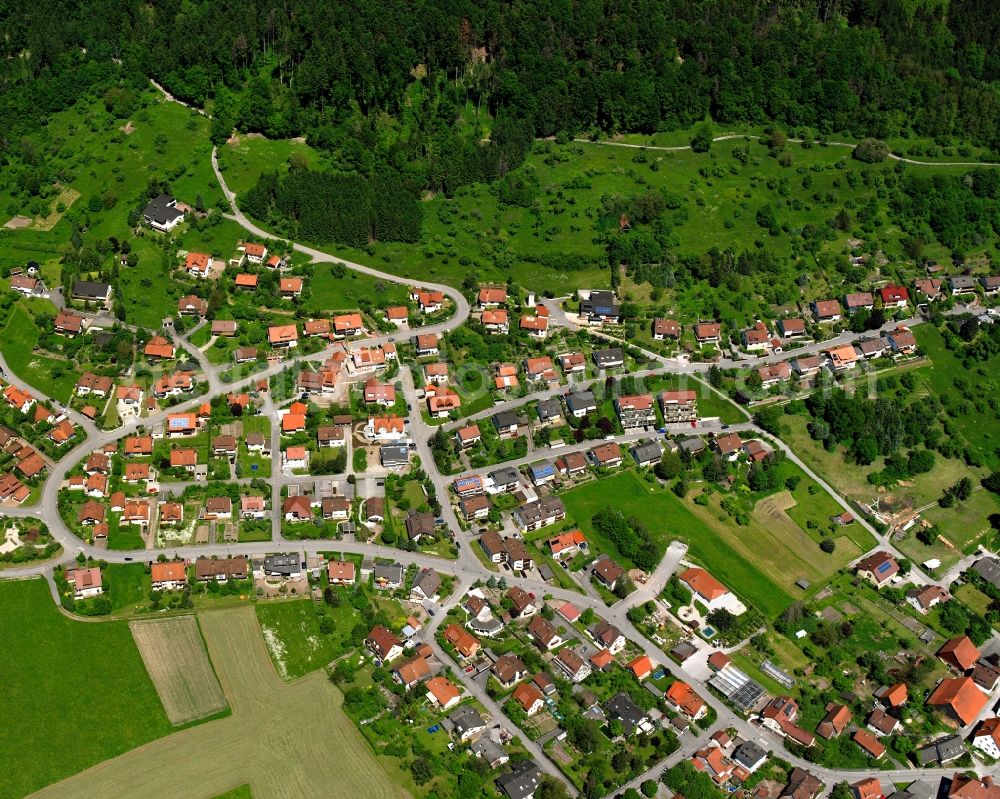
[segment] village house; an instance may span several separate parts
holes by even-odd
[[[719,344],[721,341],[721,324],[713,322],[698,323],[694,327],[694,332],[697,343],[702,345],[711,344]]]
[[[365,642],[366,648],[382,663],[388,663],[394,660],[403,653],[402,641],[388,629],[378,624],[370,632]]]
[[[99,595],[103,593],[102,575],[99,567],[74,567],[66,569],[65,578],[67,583],[72,587],[75,599],[80,600]]]
[[[956,719],[963,725],[969,725],[976,720],[989,701],[989,696],[976,686],[970,677],[944,678],[927,699],[926,704],[930,707],[940,707],[949,715]]]
[[[794,318],[792,319],[781,319],[776,322],[777,331],[782,338],[789,339],[795,339],[804,337],[806,333],[805,321],[801,318]]]
[[[592,566],[592,572],[594,577],[610,591],[613,591],[624,574],[624,570],[607,555],[602,554]]]
[[[579,683],[584,681],[591,673],[591,665],[570,647],[562,648],[554,659],[556,666],[574,683]]]
[[[855,293],[846,293],[843,299],[848,315],[852,315],[862,310],[871,311],[874,307],[874,298],[870,292],[859,292]]]
[[[765,323],[758,320],[753,327],[746,329],[741,332],[741,339],[745,350],[755,352],[766,350],[769,344],[771,335]]]
[[[520,705],[528,717],[533,716],[544,707],[544,698],[542,694],[535,685],[529,682],[525,682],[518,686],[512,694],[512,699]]]
[[[54,325],[54,331],[58,334],[67,337],[72,338],[81,333],[85,324],[85,319],[78,315],[68,311],[62,311],[55,316]]]
[[[888,553],[884,551],[878,551],[858,562],[855,568],[857,574],[879,588],[889,583],[899,571],[899,566],[895,559]]]
[[[780,361],[780,362],[760,367],[756,371],[761,379],[761,386],[766,389],[785,381],[791,379],[791,365],[786,361]]]
[[[562,500],[558,497],[550,495],[542,498],[535,502],[528,503],[515,509],[512,515],[512,520],[520,531],[524,532],[533,531],[565,519],[565,510]]]
[[[143,219],[150,227],[160,232],[169,232],[184,220],[185,216],[184,211],[178,208],[176,199],[166,193],[161,193],[149,201],[143,211]]]
[[[620,324],[622,320],[621,310],[617,303],[614,292],[605,290],[592,290],[588,292],[580,291],[579,315],[582,322],[600,325],[607,323]]]
[[[268,326],[268,339],[269,343],[273,348],[282,349],[295,348],[298,343],[298,333],[297,326],[294,324],[276,325]]]
[[[616,442],[606,442],[591,449],[588,454],[591,461],[595,467],[606,468],[618,468],[623,463],[623,455],[621,445]]]
[[[423,334],[417,335],[414,339],[417,357],[425,357],[439,354],[438,336],[432,333],[430,334]]]
[[[729,461],[734,461],[738,458],[742,451],[743,443],[738,434],[732,433],[714,438],[711,445],[713,450],[718,453],[721,457]]]
[[[652,324],[652,336],[653,340],[660,341],[668,338],[675,339],[679,339],[681,332],[681,327],[677,321],[671,319],[659,318],[655,318]]]
[[[664,695],[664,699],[669,709],[681,714],[690,720],[695,721],[705,716],[708,711],[708,706],[694,691],[688,683],[679,680],[672,683]]]
[[[839,301],[832,299],[830,300],[819,300],[812,302],[811,307],[816,321],[820,323],[834,323],[839,322],[842,318],[842,309]]]
[[[559,634],[556,627],[542,616],[538,615],[533,617],[527,628],[527,632],[538,647],[546,651],[552,651],[562,644],[564,639]]]
[[[692,422],[697,419],[697,396],[696,391],[689,389],[662,391],[659,396],[659,400],[665,424]]]
[[[171,562],[157,562],[152,564],[150,568],[151,586],[154,590],[177,590],[182,588],[187,584],[186,565],[183,561],[173,561]]]

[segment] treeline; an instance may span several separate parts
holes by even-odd
[[[905,0],[705,0],[624,0],[618,3],[472,0],[313,3],[309,0],[244,0],[149,4],[136,0],[108,0],[97,5],[43,0],[17,4],[0,21],[0,92],[5,120],[36,121],[94,85],[93,64],[101,71],[120,63],[123,75],[154,77],[178,98],[212,108],[217,138],[233,127],[277,137],[302,136],[350,161],[401,159],[427,187],[441,187],[479,172],[479,139],[497,140],[497,127],[481,126],[485,113],[518,129],[526,138],[591,130],[649,133],[691,126],[709,115],[726,124],[775,122],[792,129],[804,126],[884,139],[909,134],[938,138],[956,136],[1000,150],[998,14],[982,0],[922,3]],[[509,167],[502,154],[493,164],[501,174]]]
[[[270,222],[287,237],[319,242],[333,242],[362,247],[375,240],[414,242],[421,238],[422,211],[418,199],[398,178],[382,176],[371,179],[358,175],[340,175],[328,172],[300,170],[281,178],[277,172],[265,173],[241,200],[242,209],[254,217]]]

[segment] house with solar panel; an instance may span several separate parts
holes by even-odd
[[[531,478],[534,485],[539,486],[554,481],[556,474],[555,466],[551,463],[546,461],[530,467]]]
[[[617,303],[615,295],[612,291],[600,290],[601,291],[580,292],[581,297],[579,311],[581,321],[594,325],[602,325],[606,323],[620,324],[622,320],[621,311]]]
[[[195,435],[198,430],[198,423],[196,415],[192,413],[169,414],[164,424],[164,430],[165,436],[169,438]]]
[[[856,564],[857,574],[879,588],[889,583],[894,576],[899,572],[899,565],[892,555],[884,551],[878,551],[863,559]]]

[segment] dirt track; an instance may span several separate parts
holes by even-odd
[[[310,798],[391,799],[407,795],[388,779],[353,726],[340,709],[341,695],[320,671],[291,683],[281,683],[265,648],[252,607],[205,613],[199,617],[212,661],[233,711],[230,717],[178,732],[101,764],[36,793],[35,797],[75,799],[81,796],[99,796],[105,799],[141,797],[148,799],[209,799],[248,782],[256,799]]]

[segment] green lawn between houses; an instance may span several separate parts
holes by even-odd
[[[26,308],[25,303],[21,302],[14,306],[0,335],[0,349],[11,370],[19,378],[48,396],[65,403],[69,401],[77,379],[76,368],[72,363],[36,355],[32,352],[39,338],[39,331],[32,316]]]
[[[54,606],[45,580],[0,582],[0,635],[4,651],[0,700],[0,750],[7,754],[7,766],[0,770],[0,797],[20,797],[176,730],[167,719],[155,689],[145,669],[126,622],[83,623],[63,617]]]
[[[350,603],[345,591],[339,608],[324,606],[324,611],[332,620],[332,633],[326,634],[321,633],[316,607],[311,600],[297,599],[261,601],[254,606],[269,651],[282,678],[293,679],[325,666],[349,648],[352,630],[360,619],[360,614]]]
[[[683,500],[653,484],[645,483],[632,471],[574,488],[562,495],[569,516],[594,542],[597,549],[615,554],[614,546],[594,531],[591,519],[596,512],[609,504],[609,498],[613,498],[614,506],[628,516],[636,516],[659,537],[663,546],[675,539],[689,544],[689,557],[702,563],[722,582],[769,617],[774,617],[803,593],[793,585],[800,576],[808,577],[813,589],[863,550],[846,536],[838,537],[836,553],[828,555],[787,515],[781,524],[755,518],[747,526],[739,527],[719,510],[717,501],[705,507],[695,505],[690,498]],[[619,557],[624,566],[631,564]]]

